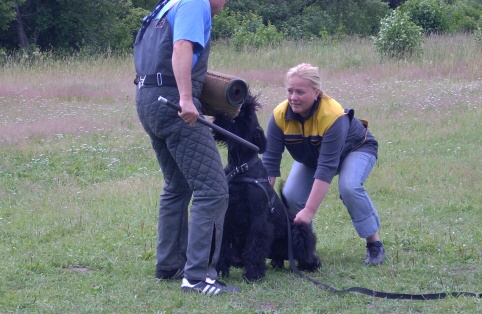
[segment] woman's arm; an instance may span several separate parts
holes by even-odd
[[[298,212],[294,220],[295,223],[301,223],[310,224],[314,216],[322,202],[328,191],[330,186],[330,184],[324,181],[317,179],[315,179],[309,196],[305,206],[300,212]]]

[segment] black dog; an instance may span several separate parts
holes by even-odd
[[[254,282],[260,280],[265,275],[267,258],[271,259],[271,265],[275,268],[284,268],[284,260],[288,260],[288,214],[292,239],[293,256],[297,261],[298,269],[312,272],[321,267],[321,261],[316,255],[316,238],[310,225],[293,223],[294,216],[287,211],[283,203],[269,183],[267,171],[262,163],[256,151],[214,131],[214,137],[217,142],[227,146],[228,152],[228,164],[225,169],[229,184],[229,206],[225,217],[223,239],[218,263],[216,269],[221,276],[227,277],[231,266],[236,267],[244,267],[244,279],[248,282]],[[263,153],[266,148],[266,138],[263,130],[259,124],[256,112],[261,106],[258,102],[258,97],[249,94],[240,111],[239,115],[233,120],[222,114],[215,116],[213,123],[235,134],[259,147],[259,153]]]

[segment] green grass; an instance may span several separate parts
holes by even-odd
[[[242,294],[213,297],[181,293],[179,281],[155,281],[154,274],[158,198],[162,185],[162,178],[147,136],[138,122],[134,103],[133,66],[130,56],[109,56],[88,60],[40,61],[33,66],[7,64],[0,73],[0,313],[474,313],[482,311],[481,299],[463,297],[429,301],[387,300],[353,293],[338,294],[323,290],[289,272],[269,270],[264,281],[251,285],[243,283],[240,270],[235,270],[225,282],[242,287]],[[357,237],[346,211],[337,195],[336,180],[315,218],[315,231],[318,237],[317,250],[323,261],[323,268],[312,277],[340,289],[358,286],[386,292],[414,294],[457,291],[482,292],[482,199],[482,145],[480,127],[482,115],[482,71],[481,49],[470,36],[428,37],[424,45],[425,53],[417,60],[379,62],[370,41],[355,39],[322,45],[318,42],[296,43],[288,42],[282,47],[236,53],[226,44],[213,46],[210,69],[246,78],[253,93],[259,93],[264,107],[258,115],[264,127],[272,108],[284,99],[283,76],[287,69],[303,61],[321,66],[324,81],[323,89],[346,107],[354,108],[358,117],[367,119],[380,144],[379,161],[365,185],[381,217],[381,233],[389,258],[381,267],[364,267],[365,242]],[[288,175],[291,160],[287,157],[283,162],[283,177]]]

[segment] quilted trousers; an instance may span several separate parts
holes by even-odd
[[[156,101],[159,94],[177,104],[176,91],[174,88],[171,95],[159,87],[143,87],[137,90],[136,99],[137,112],[141,123],[149,136],[164,178],[163,190],[160,196],[158,223],[158,236],[156,269],[165,270],[184,268],[184,277],[190,280],[204,280],[208,274],[212,279],[217,279],[216,266],[222,239],[223,224],[229,198],[226,178],[220,156],[210,129],[199,123],[192,127],[181,119],[176,111],[169,107]],[[194,104],[200,109],[200,102],[194,97]]]

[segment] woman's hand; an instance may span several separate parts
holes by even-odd
[[[317,179],[315,179],[308,199],[305,206],[302,210],[298,212],[294,220],[295,223],[303,223],[310,224],[315,214],[323,200],[328,191],[330,184],[327,182]]]
[[[311,210],[305,207],[299,212],[297,214],[294,220],[295,223],[300,224],[309,224],[311,223],[315,213]]]

